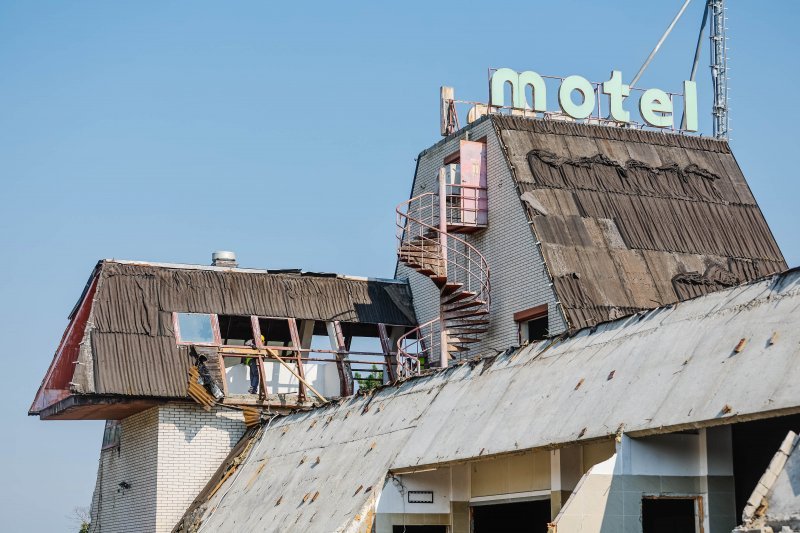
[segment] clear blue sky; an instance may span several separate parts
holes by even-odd
[[[614,67],[630,80],[682,1],[441,2],[283,2],[40,2],[0,1],[0,278],[0,328],[6,372],[3,380],[0,505],[1,529],[9,531],[73,531],[69,510],[91,502],[103,422],[42,422],[25,414],[67,323],[66,319],[96,261],[103,257],[207,264],[213,249],[235,249],[243,266],[316,270],[390,277],[394,268],[393,208],[408,195],[417,153],[438,139],[438,89],[441,84],[454,85],[457,97],[473,100],[487,99],[486,67],[510,67],[557,75],[579,74],[601,82]],[[798,2],[764,3],[730,1],[732,148],[791,266],[800,263],[796,123],[793,88],[800,87]],[[690,68],[703,0],[696,0],[639,84],[678,92]],[[705,42],[699,81],[702,129],[709,130],[708,47]]]

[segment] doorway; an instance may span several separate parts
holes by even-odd
[[[550,498],[540,500],[488,505],[476,505],[472,507],[473,533],[547,533],[547,525],[551,520],[551,513]]]
[[[642,533],[696,533],[698,521],[695,498],[642,498]]]

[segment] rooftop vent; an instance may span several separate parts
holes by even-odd
[[[234,268],[238,266],[235,252],[229,251],[216,251],[212,253],[212,266],[225,267],[229,267]]]

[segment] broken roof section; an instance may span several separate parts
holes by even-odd
[[[126,409],[137,408],[130,398],[186,398],[188,372],[191,361],[188,348],[178,345],[172,313],[201,313],[269,317],[287,317],[312,320],[414,326],[415,320],[409,287],[403,282],[291,271],[271,271],[191,265],[182,265],[103,260],[98,263],[78,304],[70,315],[70,324],[29,414],[36,414],[68,398],[75,405],[90,396],[112,396],[116,400],[125,399]],[[94,418],[94,414],[86,411],[85,418]]]
[[[704,294],[785,270],[786,263],[726,141],[646,131],[530,119],[495,114],[490,116],[502,144],[530,223],[539,243],[570,329],[578,329],[639,311]]]
[[[473,459],[606,438],[623,432],[635,437],[800,412],[800,328],[796,327],[800,305],[800,268],[773,277],[585,329],[563,340],[546,341],[504,354],[467,361],[426,375],[306,412],[276,419],[257,436],[251,451],[233,472],[222,468],[177,527],[177,531],[196,531],[198,526],[218,532],[252,530],[264,523],[277,530],[330,531],[369,531],[376,500],[388,472],[400,473]]]
[[[743,512],[743,524],[733,531],[743,533],[795,531],[800,530],[800,437],[790,430],[750,497]]]

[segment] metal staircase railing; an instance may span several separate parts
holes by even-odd
[[[451,355],[469,350],[469,344],[476,343],[488,329],[490,300],[490,279],[488,263],[480,252],[465,240],[448,230],[451,209],[448,205],[449,195],[445,198],[433,193],[425,193],[400,204],[396,209],[397,217],[398,260],[431,279],[439,289],[440,307],[438,317],[419,326],[400,337],[397,344],[399,375],[406,376],[420,372],[421,358],[439,354],[443,367]]]

